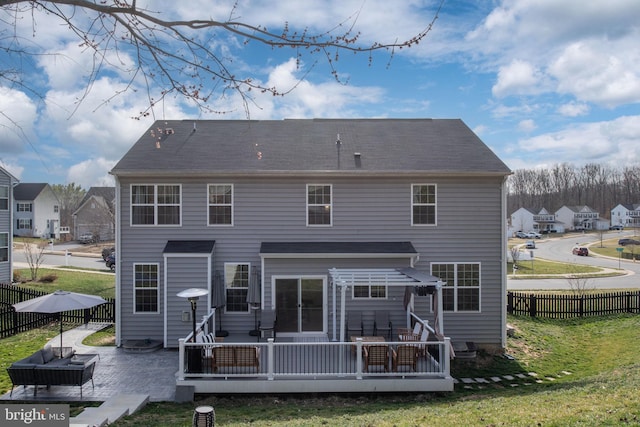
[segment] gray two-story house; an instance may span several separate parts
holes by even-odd
[[[11,283],[12,279],[12,227],[13,221],[12,200],[13,186],[17,184],[18,180],[10,173],[0,166],[0,283]]]
[[[182,290],[195,287],[209,290],[209,295],[198,302],[197,320],[217,307],[217,325],[232,337],[248,340],[256,325],[256,310],[273,310],[277,316],[276,329],[278,339],[344,341],[344,313],[363,312],[364,335],[371,335],[375,312],[386,311],[394,329],[407,325],[407,286],[395,286],[380,279],[362,280],[382,272],[399,272],[408,277],[434,277],[442,282],[441,332],[456,342],[472,342],[492,350],[505,347],[506,290],[506,204],[505,181],[511,170],[459,119],[302,119],[271,121],[232,120],[196,121],[156,121],[111,171],[116,178],[117,344],[130,340],[161,340],[165,347],[174,347],[192,330],[188,303],[175,295]],[[438,309],[430,295],[418,295],[410,302],[416,315],[430,318]],[[346,283],[344,277],[357,277],[358,282]]]

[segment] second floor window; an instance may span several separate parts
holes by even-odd
[[[225,276],[226,300],[226,312],[248,312],[249,310],[247,298],[250,276],[250,265],[243,263],[225,263],[225,268],[224,272]]]
[[[17,203],[17,211],[20,212],[32,212],[32,203],[19,203],[21,202]]]
[[[181,225],[181,189],[180,185],[131,185],[131,225]]]
[[[233,186],[230,184],[210,184],[208,187],[208,225],[233,225]]]
[[[309,184],[307,187],[307,224],[310,226],[330,226],[332,223],[332,185],[321,185]]]
[[[0,186],[0,210],[9,210],[9,187],[7,186]]]
[[[412,187],[412,225],[436,225],[436,184],[414,184]]]

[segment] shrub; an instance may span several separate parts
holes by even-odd
[[[58,278],[58,276],[54,274],[48,274],[44,276],[43,275],[40,279],[40,282],[45,283],[51,283],[55,282]]]

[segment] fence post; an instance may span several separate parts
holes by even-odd
[[[531,293],[530,298],[529,309],[529,313],[530,317],[536,317],[537,313],[537,299],[535,295]]]
[[[508,292],[507,295],[507,313],[509,314],[513,314],[513,294],[512,292]]]
[[[583,317],[584,315],[584,295],[580,295],[579,304],[579,317]]]

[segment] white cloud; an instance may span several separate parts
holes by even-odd
[[[68,171],[66,178],[68,183],[74,182],[86,189],[90,188],[92,186],[114,186],[115,184],[114,178],[107,173],[115,166],[116,161],[110,160],[99,157],[86,160],[72,166]]]
[[[563,104],[558,107],[557,110],[558,113],[564,116],[570,117],[574,117],[586,115],[589,111],[589,107],[587,104],[578,102],[568,102],[570,103]]]
[[[493,96],[502,97],[510,95],[521,95],[541,93],[546,85],[544,81],[544,77],[541,72],[533,67],[531,63],[521,60],[516,59],[509,64],[500,68],[498,72],[497,81],[492,90]]]
[[[23,92],[5,87],[0,86],[0,152],[5,154],[22,152],[31,143],[35,143],[33,127],[37,118],[37,108],[34,102]]]
[[[530,119],[525,119],[527,120],[523,120],[518,123],[518,129],[524,132],[531,132],[537,128],[537,125],[536,125],[534,120]]]
[[[518,146],[521,152],[533,154],[539,163],[546,163],[553,164],[564,161],[581,164],[591,161],[606,162],[614,162],[620,165],[634,164],[640,161],[640,147],[637,143],[640,138],[640,116],[624,116],[613,120],[574,125],[560,131],[545,134],[519,141]]]

